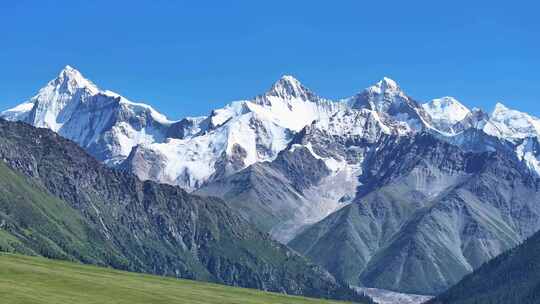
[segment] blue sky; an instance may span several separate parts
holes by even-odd
[[[510,106],[539,116],[540,52],[540,4],[531,1],[399,1],[190,1],[34,1],[17,0],[0,2],[0,110],[12,106],[31,96],[67,64],[74,66],[101,87],[115,91],[134,101],[145,101],[172,118],[203,114],[232,100],[247,98],[263,92],[283,74],[292,74],[320,95],[331,98],[349,96],[385,76],[395,79],[408,94],[421,101],[447,95],[455,96],[468,106],[478,106],[490,111],[497,100]]]

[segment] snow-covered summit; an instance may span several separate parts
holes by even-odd
[[[490,120],[496,127],[499,133],[500,134],[492,134],[508,139],[519,139],[529,137],[536,137],[540,136],[540,119],[526,113],[511,109],[499,102],[495,106],[490,116]]]
[[[214,110],[198,124],[199,133],[183,138],[168,139],[165,143],[154,143],[139,148],[128,160],[127,166],[140,176],[180,185],[189,190],[196,189],[208,181],[231,174],[257,162],[270,161],[276,158],[279,152],[285,149],[294,134],[313,122],[320,120],[328,121],[330,117],[346,105],[319,98],[292,76],[283,76],[265,93],[249,100],[235,101],[219,109]],[[160,162],[148,161],[152,159],[160,159]]]
[[[30,99],[29,103],[33,103],[34,105],[29,114],[28,118],[28,122],[37,127],[49,128],[57,132],[69,118],[76,105],[79,101],[88,97],[99,93],[100,91],[98,87],[90,81],[85,78],[79,71],[68,65],[62,69],[56,78],[48,82],[46,86],[40,89],[36,95]]]
[[[96,94],[100,91],[98,87],[93,83],[89,80],[84,77],[78,70],[74,68],[67,64],[61,71],[58,76],[58,77],[48,83],[47,87],[51,86],[59,89],[60,90],[64,90],[73,93],[79,89],[86,89],[92,94]]]
[[[498,101],[495,105],[492,112],[492,115],[494,115],[506,112],[510,110],[512,110],[505,106],[502,102]]]
[[[288,99],[299,98],[305,100],[309,100],[316,97],[310,90],[302,85],[297,79],[292,76],[288,75],[283,75],[278,81],[274,83],[269,91],[264,95],[269,96],[273,96],[284,99]]]
[[[310,102],[315,103],[324,102],[324,99],[318,96],[312,91],[306,87],[296,78],[290,75],[284,75],[279,79],[265,93],[257,96],[250,101],[259,105],[266,106],[273,106],[273,103],[284,103],[288,108],[293,108],[295,103]]]
[[[68,65],[61,70],[57,77],[50,81],[31,98],[27,101],[0,114],[3,118],[11,120],[21,120],[37,127],[48,128],[71,140],[75,141],[96,157],[106,163],[113,164],[126,158],[134,146],[141,143],[163,140],[166,129],[171,123],[166,117],[147,105],[140,103],[135,103],[111,91],[99,89],[93,82],[85,78],[80,71]]]
[[[86,96],[94,95],[100,92],[99,88],[94,84],[88,80],[77,70],[67,64],[59,73],[57,77],[47,83],[44,87],[39,90],[37,94],[27,101],[1,113],[2,117],[9,120],[25,120],[35,126],[49,128],[55,131],[60,129],[65,120],[64,110],[74,98],[79,98]]]
[[[401,124],[401,128],[408,128],[412,131],[418,131],[423,129],[430,125],[431,119],[419,103],[407,95],[395,81],[387,77],[385,77],[373,85],[365,89],[359,93],[345,100],[352,109],[367,109],[376,111],[381,115],[383,120],[392,120]]]
[[[368,87],[354,96],[347,99],[350,106],[357,109],[366,108],[380,112],[386,112],[396,103],[402,102],[402,100],[407,98],[406,94],[401,89],[395,81],[387,77],[383,77],[383,79]]]
[[[453,124],[463,120],[471,111],[454,97],[446,96],[447,97],[438,98],[434,99],[427,103],[422,104],[424,110],[426,110],[433,120],[440,121],[444,121],[448,123]]]
[[[398,94],[402,92],[399,86],[396,81],[390,78],[385,76],[384,78],[379,81],[375,84],[367,88],[366,90],[375,93],[373,94],[394,93]]]

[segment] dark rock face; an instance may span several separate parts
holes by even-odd
[[[330,174],[329,170],[323,161],[315,158],[307,148],[303,147],[290,152],[290,150],[281,152],[277,159],[270,164],[271,167],[283,173],[286,178],[290,181],[296,190],[301,191],[317,184],[321,179]]]
[[[166,132],[166,137],[169,138],[183,139],[189,134],[189,130],[193,128],[195,126],[195,122],[192,120],[187,119],[183,119],[170,125]]]
[[[202,280],[302,295],[361,300],[354,292],[317,266],[310,264],[303,258],[254,228],[229,208],[221,200],[190,195],[180,188],[148,181],[143,182],[132,175],[109,169],[90,157],[78,146],[48,130],[35,128],[22,123],[13,123],[0,120],[0,157],[10,170],[45,195],[61,201],[78,219],[77,227],[97,240],[91,252],[87,246],[77,247],[68,242],[53,242],[40,245],[18,238],[28,253],[71,259],[135,271]],[[14,217],[0,213],[5,222],[6,217],[14,226],[23,225],[34,229],[41,224],[30,221],[26,223],[16,222]],[[66,255],[55,255],[53,248],[70,253]],[[66,227],[65,221],[57,221],[58,227]],[[48,223],[54,219],[45,218]]]
[[[326,268],[337,277],[349,283],[413,293],[435,294],[444,290],[491,258],[522,241],[540,228],[540,182],[515,156],[501,152],[470,153],[427,134],[420,134],[414,137],[388,138],[382,139],[371,153],[367,153],[355,201],[307,229],[290,242],[290,246]]]
[[[237,144],[234,144],[232,148],[231,154],[229,157],[229,164],[228,164],[231,168],[231,170],[237,171],[244,167],[245,167],[244,160],[247,156],[247,151],[241,146]]]
[[[163,166],[157,166],[153,164],[160,164],[164,162],[164,156],[149,149],[147,149],[143,146],[139,145],[133,148],[125,162],[122,162],[118,169],[127,172],[137,172],[137,176],[142,180],[157,180],[162,179],[163,172],[164,170]]]

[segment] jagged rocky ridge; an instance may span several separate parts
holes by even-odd
[[[290,76],[284,76],[265,93],[249,100],[234,102],[205,116],[170,121],[147,106],[143,112],[129,110],[132,103],[114,93],[97,89],[85,89],[86,95],[110,95],[118,97],[111,102],[115,109],[122,103],[131,115],[115,115],[89,140],[66,135],[60,127],[58,133],[77,142],[93,155],[106,163],[135,173],[141,178],[179,185],[198,194],[219,196],[254,224],[282,242],[289,242],[322,264],[329,265],[334,273],[352,283],[418,293],[436,293],[478,266],[456,245],[452,252],[465,254],[455,271],[410,279],[422,287],[414,289],[402,278],[391,282],[386,278],[373,257],[383,254],[381,244],[348,259],[346,250],[342,258],[308,253],[301,245],[303,236],[332,219],[345,225],[350,225],[345,214],[356,208],[370,209],[371,204],[365,201],[376,198],[375,208],[396,212],[395,218],[375,217],[372,225],[385,227],[387,235],[380,237],[378,229],[367,229],[361,237],[382,242],[401,236],[402,228],[417,217],[436,198],[457,186],[462,179],[485,177],[462,169],[458,162],[467,162],[464,155],[496,155],[518,171],[534,180],[540,172],[538,142],[540,120],[528,114],[509,109],[498,103],[491,114],[478,109],[469,110],[453,97],[443,97],[423,104],[407,95],[394,80],[387,78],[348,98],[335,102],[318,96]],[[505,218],[494,225],[483,227],[501,244],[488,248],[490,258],[529,234],[514,227],[512,237],[501,241],[498,224],[506,225]],[[30,101],[2,114],[6,118],[39,125],[30,113],[37,111],[40,98],[34,97]],[[435,147],[417,147],[426,153],[426,168],[415,166],[412,147],[419,134]],[[439,147],[448,146],[457,157],[456,172],[448,173],[447,164],[428,158],[440,154]],[[375,154],[397,148],[400,156],[385,156],[394,162],[405,164],[390,170],[377,164]],[[352,247],[363,247],[367,241],[330,234],[339,240],[348,239]],[[438,252],[422,266],[426,269],[447,257]],[[447,237],[461,234],[461,225],[439,231]],[[62,82],[57,79],[50,82],[47,90],[64,92]],[[335,240],[330,237],[318,240],[313,246],[330,247]],[[462,225],[474,225],[474,219],[462,213],[457,213]],[[513,221],[536,228],[535,224],[526,217],[515,217]],[[101,113],[86,111],[90,121],[100,121]],[[394,265],[406,264],[414,261],[414,256],[408,256]],[[492,218],[491,210],[477,210],[484,217]],[[496,201],[507,201],[507,193],[498,193]],[[474,195],[463,199],[467,205],[478,199]],[[411,229],[407,231],[413,239],[421,229]],[[53,95],[48,100],[80,100],[76,97],[60,99]],[[58,121],[64,121],[66,116],[50,114]],[[93,130],[92,124],[82,125],[81,130]],[[90,81],[77,81],[79,87],[86,87]],[[394,198],[388,193],[394,191],[404,195]],[[94,98],[86,97],[79,104],[87,104]],[[95,151],[114,151],[101,154]],[[388,249],[385,256],[394,252]],[[374,272],[381,272],[380,278]]]
[[[171,121],[148,105],[133,102],[109,90],[102,90],[72,67],[66,66],[56,78],[52,80],[28,101],[14,108],[2,112],[2,117],[9,120],[21,120],[38,127],[49,128],[63,136],[76,142],[98,159],[112,166],[122,166],[135,173],[140,177],[181,186],[188,190],[194,190],[216,179],[227,176],[257,162],[274,160],[281,151],[288,146],[294,135],[315,121],[324,129],[331,129],[343,134],[352,134],[360,132],[362,127],[355,119],[369,111],[371,124],[379,124],[382,132],[406,135],[426,129],[451,137],[471,128],[478,128],[491,135],[506,139],[520,140],[537,136],[540,129],[540,120],[524,113],[506,108],[499,103],[491,115],[482,115],[480,110],[470,111],[455,99],[446,97],[422,104],[405,94],[394,80],[386,78],[351,97],[340,101],[332,101],[318,96],[291,76],[284,76],[265,93],[248,100],[236,101],[203,117],[188,117],[178,121]],[[538,163],[533,153],[522,156],[534,170]]]
[[[4,250],[110,266],[121,269],[158,274],[316,297],[368,301],[325,271],[253,227],[229,208],[223,201],[215,198],[203,198],[189,194],[178,187],[140,180],[131,174],[112,170],[99,163],[75,144],[48,130],[34,128],[26,124],[0,120],[0,248]]]

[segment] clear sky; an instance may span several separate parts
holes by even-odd
[[[172,118],[204,114],[233,100],[248,98],[263,92],[283,74],[292,74],[322,97],[337,98],[349,96],[385,76],[395,79],[408,94],[421,101],[447,95],[454,96],[469,106],[478,106],[490,111],[498,100],[511,107],[540,116],[540,5],[533,1],[302,1],[159,1],[45,1],[0,1],[0,110],[12,106],[30,97],[67,64],[74,66],[101,88],[115,91],[134,101],[147,102]]]

